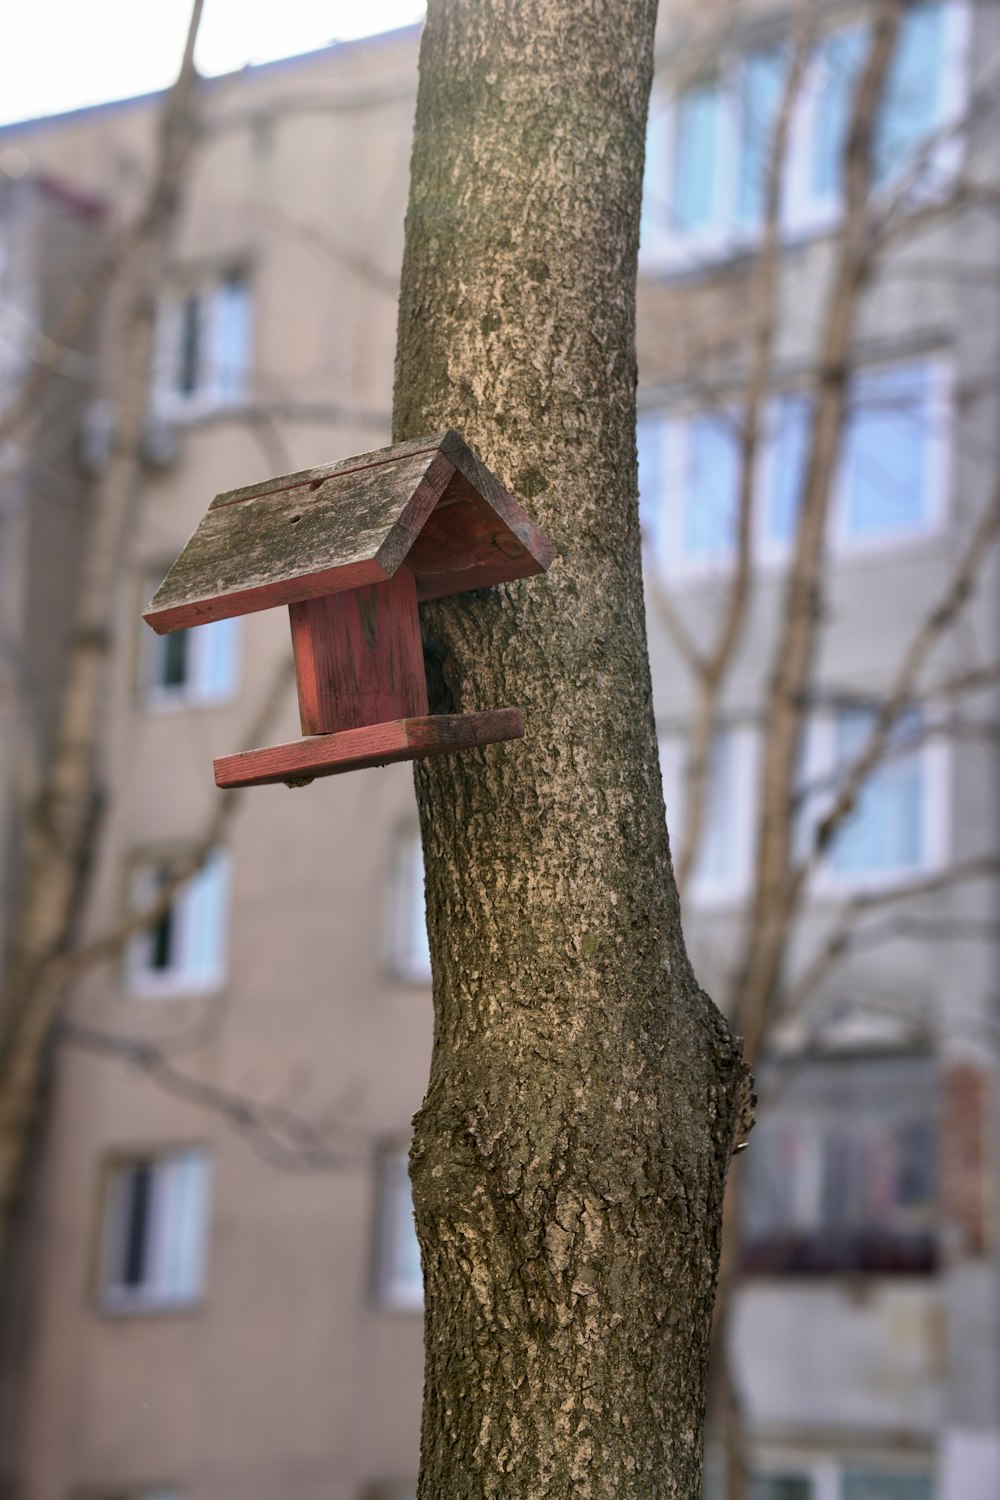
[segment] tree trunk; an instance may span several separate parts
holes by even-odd
[[[123,241],[125,294],[113,391],[116,424],[111,456],[96,493],[80,570],[79,593],[53,747],[41,787],[26,820],[23,890],[18,905],[5,992],[0,1049],[0,1259],[5,1250],[23,1167],[38,1112],[46,1043],[63,994],[64,980],[57,963],[69,943],[92,835],[106,686],[112,646],[111,619],[131,508],[140,474],[141,443],[147,419],[157,302],[194,142],[197,76],[192,58],[204,0],[193,0],[185,49],[179,75],[165,102],[152,181],[143,213]]]
[[[520,704],[527,718],[527,740],[424,763],[417,771],[434,973],[435,1039],[429,1090],[417,1117],[411,1164],[425,1274],[426,1365],[420,1499],[699,1496],[704,1392],[724,1180],[747,1089],[740,1051],[711,1001],[699,990],[686,957],[666,835],[645,639],[636,485],[634,302],[644,131],[652,64],[655,0],[584,6],[567,0],[431,0],[423,42],[400,315],[394,429],[397,441],[454,424],[521,499],[561,552],[547,576],[424,607],[424,632],[448,648],[446,669],[459,711]]]

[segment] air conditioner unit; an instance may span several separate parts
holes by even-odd
[[[97,478],[103,473],[110,458],[115,432],[115,421],[113,403],[109,398],[99,398],[91,401],[84,407],[81,418],[79,453],[81,468],[90,478]],[[168,470],[174,466],[179,456],[179,442],[177,424],[161,416],[150,415],[142,438],[140,458],[145,467],[157,471]]]
[[[179,438],[177,424],[154,414],[150,418],[143,437],[142,450],[142,457],[146,467],[159,471],[168,470],[176,464],[179,456]]]
[[[114,428],[113,403],[107,398],[97,398],[88,402],[82,409],[79,442],[79,462],[84,473],[92,478],[98,477],[104,470],[110,457]]]

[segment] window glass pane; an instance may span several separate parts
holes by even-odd
[[[172,903],[150,930],[148,937],[149,953],[148,961],[150,969],[160,972],[169,970],[175,961],[175,950],[176,926],[175,907]],[[161,889],[168,879],[168,872],[160,870],[157,874],[155,885]]]
[[[836,30],[824,37],[818,50],[818,89],[812,157],[812,190],[821,199],[834,198],[840,194],[844,145],[851,112],[853,91],[868,43],[866,29],[856,25]]]
[[[666,499],[665,470],[665,421],[659,414],[641,418],[637,424],[638,473],[639,491],[639,517],[643,538],[653,555],[659,558],[663,542],[663,524]]]
[[[161,1164],[161,1185],[163,1220],[162,1252],[158,1280],[164,1298],[171,1301],[189,1301],[200,1293],[202,1285],[208,1191],[208,1161],[204,1152],[190,1151]]]
[[[896,53],[886,86],[886,96],[879,123],[876,147],[876,176],[881,180],[899,169],[916,147],[932,133],[942,119],[943,65],[945,53],[945,21],[943,4],[932,1],[911,7],[905,14]]]
[[[844,456],[844,528],[851,537],[862,538],[897,535],[920,529],[929,520],[930,432],[929,370],[923,365],[865,374],[856,383],[845,435]]]
[[[222,853],[216,852],[210,856],[198,874],[192,878],[182,894],[185,922],[185,948],[182,965],[189,980],[195,987],[206,987],[220,982],[223,968],[222,960],[225,935],[225,919],[228,891],[228,861]]]
[[[776,1077],[776,1092],[768,1105],[766,1076],[753,1149],[746,1157],[745,1252],[750,1268],[791,1271],[927,1271],[933,1267],[935,1244],[935,1077],[932,1061],[918,1057],[885,1056],[839,1060],[804,1059],[784,1066]]]
[[[847,1470],[843,1477],[843,1500],[934,1500],[934,1487],[931,1479],[928,1475],[889,1473],[879,1474],[853,1470]]]
[[[687,445],[684,506],[683,542],[685,554],[691,558],[719,558],[730,554],[733,549],[738,501],[739,455],[737,436],[732,421],[718,415],[701,415],[691,419],[687,425]]]
[[[187,680],[187,673],[189,634],[187,630],[179,630],[157,639],[162,643],[158,654],[160,668],[158,685],[168,689],[183,687]]]
[[[696,879],[701,883],[723,883],[732,873],[736,811],[734,804],[734,744],[731,734],[723,732],[716,735],[712,746],[706,814],[704,819],[701,845],[696,866]]]
[[[788,396],[780,399],[773,414],[768,457],[768,491],[765,497],[765,527],[768,540],[774,543],[788,543],[793,537],[797,521],[809,450],[811,405],[805,397]]]
[[[805,1476],[768,1475],[754,1478],[751,1485],[751,1500],[813,1500],[813,1488],[811,1480]]]
[[[180,312],[180,356],[178,374],[178,390],[185,395],[194,393],[202,382],[202,366],[204,354],[203,323],[204,311],[200,295],[194,292],[183,299]]]
[[[752,225],[761,222],[765,213],[767,185],[766,178],[773,136],[784,87],[786,57],[783,47],[749,54],[744,60],[740,78],[740,144],[737,192],[737,213],[741,224]]]
[[[231,399],[241,396],[246,391],[250,360],[250,301],[248,280],[238,272],[224,280],[216,293],[215,324],[215,361],[214,384],[220,394]]]
[[[902,716],[893,733],[885,763],[868,778],[860,793],[855,807],[836,836],[831,855],[832,868],[843,874],[879,873],[920,868],[925,859],[924,838],[925,765],[919,747],[909,752],[900,749],[920,735],[921,716],[915,711]],[[846,766],[854,760],[867,741],[874,719],[873,712],[852,709],[838,715],[835,729],[838,766]]]
[[[152,1186],[152,1165],[144,1162],[126,1170],[122,1175],[121,1205],[123,1216],[123,1256],[117,1279],[123,1287],[135,1288],[144,1285],[149,1273],[149,1251]]]
[[[378,1300],[389,1306],[417,1309],[423,1304],[423,1285],[419,1246],[415,1230],[406,1150],[397,1149],[382,1154],[379,1170],[380,1199],[377,1230],[378,1238],[376,1257]]]
[[[676,113],[672,207],[675,227],[683,232],[709,226],[715,217],[716,179],[719,168],[720,96],[718,85],[712,82],[696,85],[684,91],[677,100]]]
[[[199,645],[198,697],[201,702],[222,701],[232,696],[236,688],[237,652],[240,622],[237,617],[207,623],[198,627]]]
[[[390,915],[391,944],[390,961],[399,976],[412,983],[428,983],[431,978],[431,961],[426,919],[424,868],[420,835],[415,831],[400,836],[396,841],[392,887],[392,909]]]

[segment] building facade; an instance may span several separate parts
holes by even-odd
[[[432,1024],[419,842],[407,767],[242,794],[227,833],[161,918],[75,982],[60,1040],[6,1353],[3,1479],[18,1500],[403,1500],[415,1491],[421,1376],[420,1276],[404,1165],[408,1128],[425,1083]],[[853,898],[902,891],[887,940],[853,950],[777,1033],[746,1173],[743,1271],[730,1338],[759,1500],[982,1500],[1000,1493],[1000,1268],[997,1257],[995,882],[950,883],[945,872],[995,853],[1000,825],[989,735],[956,735],[946,713],[940,731],[900,739],[818,872],[793,949],[803,966]],[[107,794],[81,928],[89,937],[116,930],[203,838],[214,811],[213,755],[297,734],[286,625],[276,611],[157,639],[138,614],[216,492],[386,444],[418,37],[414,29],[214,80],[161,311],[143,483],[115,603],[118,629],[103,775]],[[734,422],[744,381],[749,281],[761,233],[760,164],[790,45],[787,12],[755,3],[726,25],[708,8],[676,6],[663,18],[649,141],[640,283],[640,468],[655,692],[668,816],[675,845],[682,830],[691,679],[656,601],[666,593],[694,634],[710,632],[733,567]],[[998,335],[996,226],[976,207],[928,216],[927,233],[900,235],[865,293],[856,331],[856,371],[835,509],[816,705],[803,751],[803,828],[822,814],[824,789],[856,746],[927,606],[945,584],[995,481]],[[785,168],[780,314],[760,471],[753,599],[715,737],[706,832],[686,898],[691,952],[707,988],[721,994],[750,889],[766,684],[792,533],[820,324],[841,209],[835,160],[865,39],[862,13],[824,6]],[[149,172],[158,96],[0,130],[9,199],[60,203],[73,231],[41,230],[79,269],[135,206]],[[991,133],[949,130],[976,95],[975,61],[1000,43],[991,6],[929,0],[909,9],[880,129],[887,194],[921,151],[931,173],[998,181]],[[62,441],[63,507],[78,523],[101,467],[113,342],[98,324],[71,389],[75,457]],[[935,662],[950,677],[997,658],[996,562]],[[49,526],[31,466],[18,454],[19,513]],[[8,298],[14,304],[50,278],[25,254]],[[57,571],[66,628],[75,534]],[[43,418],[29,434],[34,454],[48,455],[53,430]],[[16,850],[16,799],[7,792],[5,847]],[[20,589],[34,599],[42,568],[22,565]],[[943,710],[915,700],[907,725]],[[59,631],[47,671],[58,689]],[[0,225],[14,267],[12,216]],[[987,689],[966,712],[995,709]]]

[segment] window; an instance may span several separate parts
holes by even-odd
[[[842,1491],[842,1500],[934,1500],[934,1488],[931,1478],[925,1474],[892,1472],[868,1472],[858,1469],[846,1469],[843,1474]]]
[[[695,413],[680,417],[647,416],[639,423],[640,513],[643,535],[654,563],[665,573],[705,570],[728,565],[733,555],[738,512],[739,434],[734,414],[725,411]]]
[[[752,729],[732,728],[717,733],[712,747],[708,791],[699,850],[693,874],[691,896],[696,903],[709,904],[738,899],[748,886],[753,852],[756,762],[757,741]],[[684,798],[687,744],[682,739],[667,736],[659,743],[665,802],[673,854],[676,859],[684,838],[685,820]]]
[[[773,136],[786,83],[787,56],[784,47],[774,47],[748,54],[744,59],[739,74],[739,158],[737,188],[737,219],[742,226],[755,229],[763,224],[766,206],[767,178]]]
[[[942,373],[925,362],[861,373],[855,382],[845,433],[839,486],[838,527],[842,543],[861,545],[926,532],[939,522],[946,482],[943,471],[945,431],[947,427],[946,398]]]
[[[424,867],[419,832],[414,829],[400,834],[395,841],[388,916],[389,960],[395,974],[411,984],[428,984],[431,980],[431,961],[426,922],[424,887]]]
[[[644,192],[642,258],[647,265],[684,263],[694,252],[728,253],[754,236],[763,222],[770,147],[786,83],[789,51],[782,41],[737,56],[716,74],[690,83],[670,100],[654,93],[650,114]],[[784,169],[782,215],[785,228],[793,233],[822,229],[840,209],[843,152],[855,85],[868,53],[868,27],[861,22],[830,28],[818,43],[796,105]],[[963,0],[921,0],[906,9],[876,137],[876,182],[896,181],[920,147],[962,112],[966,17]],[[954,169],[954,147],[943,142],[930,152],[921,174],[925,183]]]
[[[152,997],[211,991],[223,984],[229,876],[229,859],[221,850],[211,854],[199,871],[177,889],[166,912],[152,927],[135,935],[130,945],[127,968],[128,987],[138,995]],[[154,904],[159,891],[172,876],[176,860],[142,864],[135,872],[132,884],[132,907],[139,911]]]
[[[903,753],[890,747],[884,764],[874,772],[860,793],[856,807],[848,817],[835,840],[830,856],[833,869],[839,874],[887,873],[919,869],[926,863],[923,809],[925,796],[922,759],[917,749]],[[842,712],[833,723],[838,766],[848,767],[865,746],[875,717],[871,712],[852,710]],[[920,717],[913,712],[900,721],[894,739],[900,747],[920,733]]]
[[[881,762],[863,784],[855,806],[834,837],[819,878],[820,887],[879,884],[940,867],[946,859],[948,746],[929,732],[921,710],[913,708],[899,717]],[[839,778],[866,746],[874,720],[874,709],[846,707],[834,714],[817,718],[810,727],[804,749],[804,778],[807,790],[800,813],[799,838],[801,853],[807,849],[811,831],[835,797]]]
[[[400,1310],[420,1310],[423,1305],[423,1284],[419,1245],[415,1231],[406,1148],[394,1147],[380,1153],[377,1172],[378,1194],[375,1258],[375,1297],[380,1305]]]
[[[840,553],[853,552],[926,534],[940,527],[946,507],[949,411],[948,378],[939,361],[923,361],[862,370],[852,384],[831,521],[831,539]],[[811,405],[805,396],[790,393],[773,403],[761,476],[764,547],[774,553],[788,548],[795,529],[809,448]]]
[[[934,1500],[938,1492],[930,1471],[929,1456],[922,1463],[909,1454],[880,1454],[878,1459],[871,1457],[862,1462],[829,1452],[783,1450],[768,1455],[751,1479],[749,1489],[750,1500]],[[725,1466],[720,1454],[708,1451],[706,1457],[704,1500],[722,1500],[725,1490]]]
[[[902,1056],[797,1061],[785,1065],[773,1103],[767,1104],[767,1076],[752,1149],[746,1156],[744,1258],[749,1270],[793,1272],[874,1271],[923,1272],[932,1269],[935,1261],[935,1069],[929,1058]]]
[[[684,233],[714,225],[720,213],[720,169],[722,165],[722,95],[717,81],[706,81],[694,85],[679,95],[676,103],[673,171],[672,218],[673,226]]]
[[[948,102],[944,64],[949,54],[948,7],[943,0],[925,0],[906,11],[889,77],[875,141],[875,176],[879,183],[899,174],[916,149],[946,122]],[[856,24],[833,31],[824,38],[818,51],[814,82],[815,102],[811,191],[818,201],[840,201],[843,152],[854,92],[870,46],[868,28]]]
[[[177,1308],[192,1304],[203,1290],[210,1166],[206,1152],[191,1148],[169,1154],[141,1156],[114,1165],[106,1174],[100,1251],[99,1290],[102,1306],[112,1311],[138,1311]]]
[[[176,417],[210,408],[238,404],[248,393],[251,358],[251,301],[249,280],[245,270],[233,269],[220,274],[179,285],[166,296],[160,314],[156,368],[157,406],[164,415]]]
[[[807,1476],[774,1475],[755,1476],[751,1485],[751,1500],[813,1500],[812,1483]]]
[[[156,635],[143,623],[144,695],[147,706],[157,708],[203,705],[225,702],[234,696],[237,685],[237,665],[240,619],[233,618],[206,623],[192,629],[177,630],[165,635]]]
[[[925,359],[860,371],[854,381],[831,504],[830,541],[838,555],[854,555],[936,532],[944,522],[949,484],[950,380],[941,360]],[[705,412],[643,414],[637,428],[642,529],[648,558],[668,577],[730,567],[735,554],[740,484],[740,411],[730,408]],[[758,459],[756,543],[757,556],[776,562],[786,560],[793,540],[806,472],[811,432],[811,402],[806,395],[792,391],[774,399],[765,413]]]

